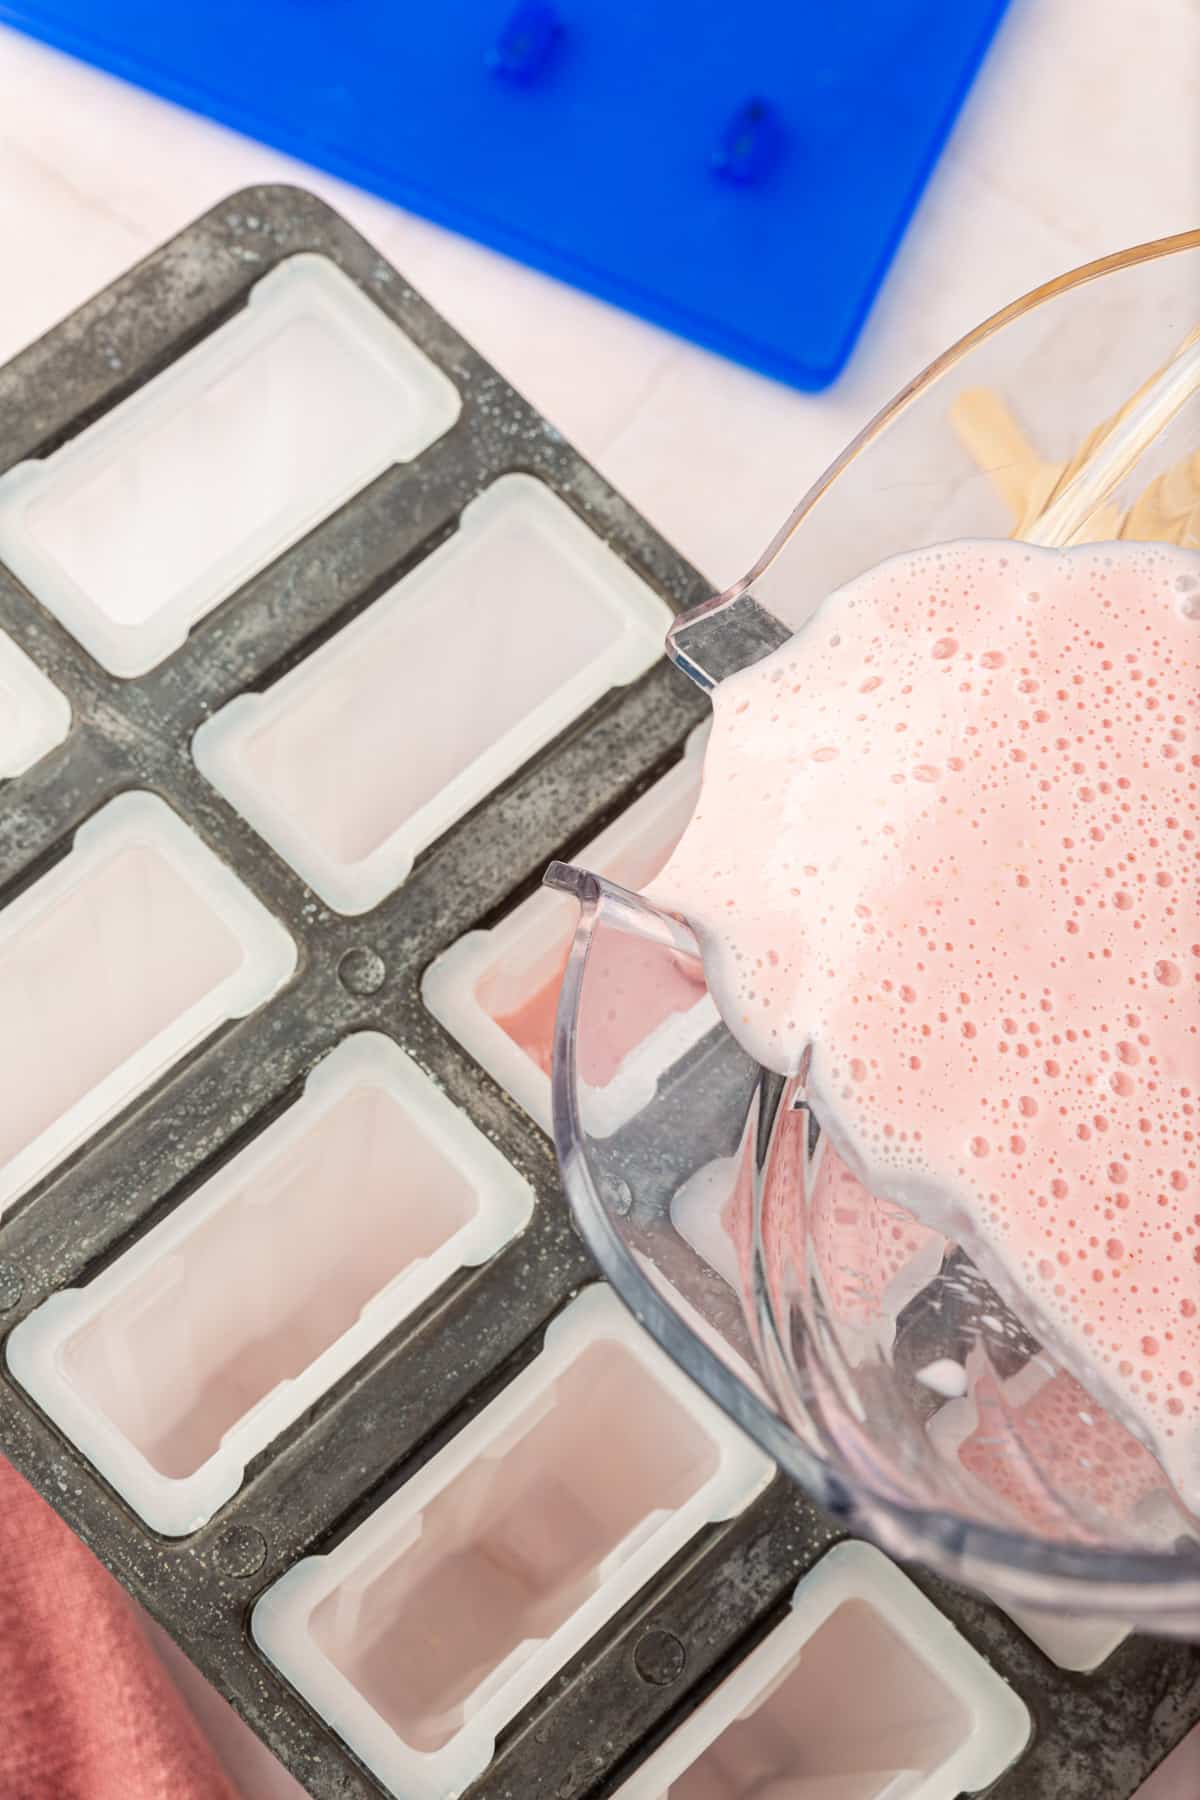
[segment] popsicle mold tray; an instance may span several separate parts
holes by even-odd
[[[950,1799],[967,1790],[1021,1800],[1125,1800],[1200,1712],[1199,1661],[1186,1647],[1099,1638],[1054,1654],[988,1605],[850,1545],[660,1353],[599,1283],[566,1213],[545,1128],[551,1004],[572,920],[537,884],[550,859],[578,854],[629,884],[649,878],[684,826],[698,778],[703,700],[658,654],[670,612],[707,597],[705,583],[342,221],[302,191],[264,188],[223,203],[0,372],[0,1442],[15,1462],[321,1800],[547,1800]],[[598,1077],[613,1124],[696,1034],[687,994],[668,1016],[646,1018],[645,1058]]]

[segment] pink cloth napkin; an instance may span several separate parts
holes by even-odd
[[[6,1461],[0,1458],[0,1800],[239,1800],[143,1632],[135,1605],[96,1559]],[[1138,1800],[1190,1800],[1200,1793],[1200,1732],[1198,1728],[1143,1790]]]
[[[91,1553],[6,1461],[0,1458],[0,1800],[238,1800],[144,1635],[135,1605]]]

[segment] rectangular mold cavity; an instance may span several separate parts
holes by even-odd
[[[162,1223],[85,1288],[56,1293],[24,1321],[8,1340],[9,1364],[15,1376],[152,1528],[174,1537],[196,1529],[238,1490],[248,1462],[458,1269],[483,1262],[522,1228],[532,1212],[533,1191],[499,1153],[389,1038],[362,1032],[346,1040],[313,1071],[299,1100]]]
[[[405,879],[416,855],[612,686],[625,684],[649,668],[660,653],[671,611],[567,505],[536,478],[515,473],[500,478],[464,509],[457,531],[361,616],[262,694],[242,694],[202,726],[193,743],[198,766],[333,908],[352,915],[368,910]]]
[[[422,996],[428,1009],[548,1134],[551,1129],[550,1071],[557,1000],[579,912],[572,898],[543,889],[526,900],[492,929],[468,932],[431,964],[423,979]],[[578,854],[579,864],[632,890],[640,889],[660,872],[691,818],[700,789],[703,756],[709,728],[707,722],[690,733],[682,760]],[[648,1018],[646,1036],[665,1021]]]
[[[71,721],[70,702],[8,635],[0,631],[0,782],[21,774],[67,737]]]
[[[411,1800],[447,1800],[461,1793],[491,1760],[497,1734],[591,1636],[706,1524],[738,1513],[770,1479],[772,1465],[660,1352],[607,1288],[586,1289],[548,1328],[542,1353],[473,1422],[332,1552],[293,1566],[261,1599],[252,1616],[253,1637],[270,1660],[390,1790]]]
[[[836,1546],[798,1585],[789,1615],[617,1792],[615,1800],[859,1800],[952,1800],[988,1786],[1015,1760],[1028,1740],[1031,1719],[1023,1702],[901,1572],[878,1551],[860,1542]]]
[[[284,983],[295,967],[296,951],[290,935],[161,798],[139,790],[118,796],[78,829],[71,852],[0,913],[0,1095],[0,1211],[222,1022],[244,1016]]]
[[[0,479],[0,557],[103,665],[122,677],[144,673],[181,645],[191,627],[218,603],[390,464],[411,459],[452,425],[461,407],[452,383],[333,262],[305,253],[283,263],[255,284],[244,310],[48,458],[19,465]]]

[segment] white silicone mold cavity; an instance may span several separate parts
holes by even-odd
[[[989,1785],[1018,1755],[1028,1739],[1031,1720],[1022,1701],[903,1574],[876,1549],[850,1542],[832,1549],[796,1589],[790,1614],[620,1789],[616,1800],[831,1800],[951,1800]]]
[[[136,1246],[85,1288],[56,1294],[19,1326],[8,1342],[9,1363],[17,1378],[153,1528],[171,1536],[195,1530],[238,1490],[248,1462],[457,1269],[484,1261],[526,1224],[534,1201],[528,1186],[468,1120],[390,1040],[367,1032],[347,1040],[315,1069],[297,1103]]]
[[[165,803],[150,793],[134,792],[115,799],[78,830],[69,855],[0,913],[0,1194],[0,1211],[219,1024],[247,1013],[287,980],[296,962],[291,936]]]
[[[618,1608],[705,1524],[736,1513],[770,1478],[771,1464],[662,1355],[607,1288],[589,1288],[551,1325],[538,1358],[436,1457],[330,1554],[299,1563],[268,1591],[253,1612],[253,1636],[267,1656],[385,1784],[408,1800],[452,1800],[489,1764],[497,1733]]]
[[[1024,1633],[1061,1669],[1088,1674],[1096,1669],[1132,1634],[1124,1624],[1103,1618],[1028,1611],[1009,1606],[1004,1609]]]
[[[71,725],[70,703],[8,635],[0,631],[0,781],[21,774],[65,739]]]
[[[20,464],[0,480],[0,556],[102,664],[121,676],[140,675],[178,647],[198,619],[390,464],[411,458],[451,426],[461,407],[456,387],[353,282],[325,258],[306,254],[291,258],[257,282],[245,309],[45,461]]]
[[[240,695],[203,727],[193,743],[198,766],[334,908],[350,914],[365,911],[405,879],[417,853],[614,684],[626,683],[651,665],[661,651],[670,611],[560,499],[531,476],[502,477],[464,510],[457,532],[353,623],[262,695]]]
[[[572,898],[543,889],[530,897],[492,929],[466,933],[427,969],[422,990],[426,1006],[466,1049],[548,1134],[551,1129],[550,1070],[557,999],[579,913]],[[658,875],[690,819],[699,792],[704,748],[709,728],[705,723],[690,735],[682,761],[647,791],[579,854],[580,864],[634,891]]]

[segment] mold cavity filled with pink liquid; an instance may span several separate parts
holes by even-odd
[[[598,987],[602,980],[609,1003],[609,1032],[580,1045],[580,1075],[594,1087],[606,1087],[614,1079],[627,1055],[669,1019],[686,1012],[703,997],[703,986],[683,964],[664,975],[659,947],[627,933],[613,932],[595,946],[591,977]],[[558,994],[568,957],[565,950],[550,980],[522,1004],[496,1018],[497,1024],[546,1075],[550,1075]]]
[[[659,957],[639,939],[616,933],[603,947],[604,979],[611,987],[612,1013],[620,1022],[620,1043],[587,1044],[581,1048],[585,1078],[599,1085],[607,1085],[630,1046],[646,1039],[665,1019],[694,1005],[699,996],[696,982],[680,970],[678,980],[663,980]],[[551,1074],[555,1022],[559,995],[570,952],[573,922],[568,914],[568,927],[543,980],[507,1009],[495,1005],[491,995],[497,984],[495,970],[478,987],[480,1001],[514,1044],[547,1076]],[[611,877],[631,884],[647,881],[662,868],[683,829],[686,816],[659,821],[660,829],[648,842],[640,840],[627,847]],[[691,791],[685,790],[682,798],[691,800]]]
[[[1149,1446],[1192,1509],[1200,1504],[1200,556],[1154,545],[1102,544],[1055,552],[981,541],[928,550],[888,562],[833,595],[789,644],[718,687],[699,807],[675,854],[647,893],[696,927],[713,993],[729,1026],[754,1058],[786,1074],[806,1069],[810,1096],[848,1168],[873,1191],[964,1246],[1073,1373]]]

